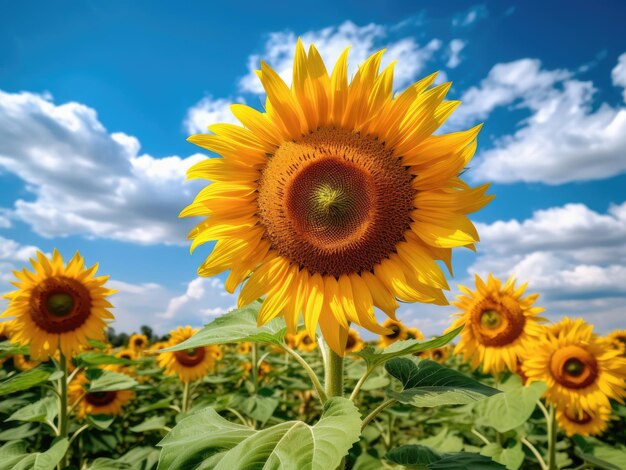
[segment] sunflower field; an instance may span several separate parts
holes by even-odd
[[[222,157],[204,159],[190,169],[187,176],[208,181],[180,217],[200,218],[189,235],[192,250],[211,242],[212,250],[197,272],[206,278],[228,272],[224,289],[239,293],[238,307],[198,329],[183,324],[163,337],[137,332],[121,344],[107,325],[114,319],[115,293],[95,264],[88,267],[80,253],[65,261],[56,249],[50,256],[39,252],[29,266],[13,273],[15,290],[5,295],[8,305],[0,324],[0,469],[160,470],[175,469],[442,469],[485,470],[626,469],[626,330],[600,337],[584,319],[565,317],[553,324],[544,318],[539,295],[527,292],[524,280],[477,277],[452,303],[458,310],[440,336],[426,338],[418,328],[409,328],[395,315],[400,302],[445,305],[454,248],[480,249],[478,232],[468,216],[490,203],[489,185],[471,187],[463,178],[475,151],[481,125],[451,133],[435,134],[461,102],[445,99],[451,83],[435,84],[435,73],[393,94],[393,64],[381,70],[382,51],[369,57],[349,80],[347,49],[330,71],[313,45],[307,50],[297,41],[291,87],[263,61],[257,74],[267,96],[263,112],[239,103],[230,108],[241,125],[217,124],[188,140]]]

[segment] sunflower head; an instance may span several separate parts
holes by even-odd
[[[520,355],[532,342],[542,334],[541,323],[544,319],[537,316],[544,309],[533,306],[539,294],[524,295],[526,284],[516,288],[513,276],[504,284],[490,273],[486,283],[479,276],[475,276],[476,292],[464,286],[459,286],[462,293],[453,304],[461,310],[456,316],[457,318],[446,331],[451,331],[461,326],[466,325],[461,333],[459,342],[456,346],[454,352],[462,355],[464,360],[471,362],[472,367],[477,368],[480,364],[486,373],[498,373],[506,369],[515,372]]]
[[[542,381],[549,385],[546,394],[547,401],[562,407],[575,407],[587,411],[610,406],[610,398],[623,402],[622,397],[626,395],[626,359],[619,357],[619,352],[611,347],[609,341],[593,334],[593,327],[581,319],[573,320],[566,318],[548,330],[546,335],[538,340],[524,355],[522,369],[529,382]]]
[[[298,349],[303,352],[310,352],[316,349],[318,344],[317,343],[315,336],[310,336],[308,332],[303,330],[296,334],[295,339],[295,344]]]
[[[479,235],[466,215],[488,204],[487,185],[471,189],[459,176],[472,158],[480,126],[453,134],[433,135],[460,102],[444,100],[450,83],[432,87],[436,74],[426,77],[395,96],[393,90],[393,64],[381,71],[382,50],[363,62],[352,79],[348,81],[347,50],[342,54],[330,75],[314,45],[307,52],[299,40],[295,52],[292,85],[288,86],[264,61],[258,74],[267,95],[264,112],[237,103],[231,109],[242,125],[220,124],[209,126],[210,133],[191,136],[188,140],[222,156],[201,161],[190,169],[187,176],[212,181],[180,215],[206,217],[190,233],[193,248],[216,239],[215,248],[199,269],[200,276],[211,276],[230,269],[225,285],[229,293],[245,281],[239,297],[239,307],[266,296],[258,317],[260,325],[279,315],[284,315],[290,333],[295,333],[301,313],[310,338],[315,336],[318,324],[327,343],[337,354],[344,354],[350,322],[382,335],[390,332],[376,321],[374,306],[394,318],[399,301],[447,304],[442,290],[449,288],[437,259],[450,266],[452,248],[473,246]]]
[[[271,372],[272,368],[267,362],[263,361],[258,366],[257,372],[258,376],[258,380],[262,380],[266,378],[270,372]],[[250,377],[252,370],[252,363],[250,362],[243,363],[244,377]]]
[[[97,265],[85,269],[83,259],[78,253],[65,265],[59,253],[55,248],[51,260],[39,251],[36,260],[30,260],[35,271],[28,271],[25,267],[21,272],[15,271],[17,290],[5,295],[9,302],[8,309],[1,315],[15,317],[13,323],[14,327],[13,342],[30,345],[30,353],[35,358],[46,360],[59,350],[68,358],[79,351],[81,346],[88,344],[87,339],[104,340],[104,330],[108,320],[114,318],[108,309],[113,306],[105,299],[115,291],[103,287],[109,277],[104,276],[96,277]]]
[[[350,329],[347,336],[347,340],[345,349],[346,353],[357,352],[364,348],[364,342],[357,331],[353,329]]]
[[[211,345],[177,351],[160,353],[157,357],[157,362],[161,368],[165,368],[165,375],[177,375],[180,381],[186,383],[192,382],[198,380],[207,375],[208,372],[213,369],[215,365],[215,361],[222,357],[221,349],[217,346]],[[179,344],[193,336],[199,330],[195,330],[188,326],[180,327],[170,332],[170,340],[167,346],[173,346]]]
[[[13,362],[14,366],[17,370],[24,371],[32,369],[36,367],[42,363],[42,361],[36,359],[32,359],[30,356],[26,355],[19,354],[13,356]]]
[[[237,353],[241,355],[247,355],[251,353],[253,347],[252,343],[248,342],[242,342],[244,343],[239,343],[237,346]]]
[[[390,318],[383,323],[383,326],[388,330],[387,334],[380,335],[379,340],[379,346],[384,348],[394,343],[399,340],[404,340],[409,339],[411,333],[410,330],[401,323]]]
[[[72,381],[68,388],[68,399],[70,404],[76,407],[76,414],[77,418],[82,420],[88,415],[109,415],[116,416],[121,414],[125,405],[132,401],[135,395],[132,390],[122,390],[85,393],[89,381],[82,371]]]
[[[608,335],[608,338],[611,342],[612,346],[616,349],[621,352],[621,357],[626,357],[626,330],[615,330]]]
[[[607,428],[610,419],[611,409],[605,406],[601,406],[592,410],[585,410],[578,407],[557,407],[556,412],[556,419],[559,426],[570,437],[576,434],[584,436],[589,436],[602,434]]]
[[[129,339],[128,348],[140,352],[147,348],[149,344],[149,341],[146,335],[142,334],[132,334]]]

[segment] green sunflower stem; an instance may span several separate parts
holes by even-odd
[[[188,381],[184,381],[186,382],[183,382],[183,395],[182,400],[181,411],[182,413],[186,413],[189,409],[190,405],[190,384]]]
[[[325,392],[328,398],[335,397],[343,397],[344,388],[343,385],[343,368],[344,358],[334,352],[328,345],[326,350],[325,373]],[[345,457],[344,457],[337,468],[337,470],[343,470],[345,467]]]
[[[59,423],[58,421],[59,437],[67,439],[68,437],[68,387],[67,360],[64,354],[60,350],[60,357],[59,361],[60,369],[63,374],[59,381],[60,381],[59,400]],[[58,465],[59,470],[68,466],[68,456],[66,452],[60,461]]]
[[[556,459],[557,426],[555,413],[555,409],[552,404],[549,409],[548,432],[548,470],[558,470]]]
[[[259,371],[258,368],[259,367],[258,360],[258,345],[255,341],[252,345],[252,356],[251,360],[252,370],[252,376],[255,396],[258,392]]]

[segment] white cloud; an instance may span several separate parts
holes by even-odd
[[[236,296],[225,291],[224,284],[218,277],[208,278],[201,278],[200,277],[189,282],[185,293],[170,299],[164,312],[158,314],[158,317],[169,320],[174,319],[180,323],[183,319],[188,322],[202,320],[203,323],[207,322],[209,318],[225,313],[235,308],[237,303]]]
[[[165,243],[184,244],[185,234],[191,222],[178,220],[177,216],[180,210],[191,201],[199,183],[184,183],[186,169],[204,157],[198,154],[185,158],[174,156],[159,158],[139,153],[140,145],[136,138],[122,133],[109,133],[100,122],[94,110],[82,104],[73,102],[57,105],[49,97],[25,92],[13,94],[0,91],[0,168],[19,177],[33,196],[32,200],[17,200],[10,216],[31,225],[34,231],[46,238],[78,234],[89,237],[107,238],[145,244]]]
[[[215,99],[211,97],[205,97],[186,111],[188,112],[184,122],[184,127],[189,134],[206,133],[208,126],[217,123],[225,123],[240,124],[229,109],[233,102],[243,102],[243,98],[238,98],[234,100],[221,98]]]
[[[370,55],[380,49],[387,48],[383,61],[383,67],[394,60],[398,60],[395,68],[394,81],[396,87],[401,88],[413,82],[423,70],[425,65],[442,46],[441,40],[433,39],[421,47],[411,36],[397,39],[388,37],[393,28],[372,23],[364,26],[358,26],[349,20],[336,27],[330,27],[317,31],[307,32],[301,36],[306,48],[313,42],[316,46],[330,71],[340,54],[346,47],[350,46],[349,73],[354,74],[358,66]],[[293,58],[297,37],[293,31],[272,32],[265,44],[263,53],[251,55],[248,61],[249,73],[240,80],[240,87],[242,91],[259,94],[263,93],[263,89],[254,71],[259,68],[262,59],[275,69],[287,84],[291,83]]]
[[[14,288],[8,283],[15,280],[12,271],[17,269],[31,258],[35,257],[38,250],[36,246],[21,244],[13,240],[0,236],[0,293],[12,290]],[[2,299],[0,294],[0,311],[4,310],[2,306],[7,303]]]
[[[471,7],[466,11],[462,13],[455,15],[452,21],[453,26],[458,27],[467,27],[487,17],[489,13],[487,7],[483,4],[479,4]]]
[[[611,75],[612,79],[614,85],[624,88],[623,93],[624,101],[626,101],[626,53],[622,53],[618,59],[618,64],[614,68]]]
[[[606,103],[594,107],[593,96],[596,91],[592,83],[573,79],[571,73],[565,70],[545,71],[537,59],[523,59],[513,62],[494,66],[487,77],[478,86],[470,88],[461,96],[464,104],[452,118],[452,122],[468,124],[487,117],[496,107],[511,106],[530,111],[530,117],[520,122],[520,128],[513,134],[497,138],[493,147],[479,154],[471,176],[476,179],[508,183],[521,181],[554,184],[607,178],[626,171],[626,160],[624,152],[626,145],[626,109],[623,105],[613,106]],[[614,69],[614,80],[617,84],[621,79],[620,65]]]
[[[454,68],[458,66],[462,60],[460,56],[461,51],[466,47],[467,42],[459,39],[453,39],[449,44],[448,49],[448,53],[449,57],[446,66],[449,68]]]
[[[547,315],[555,320],[563,315],[581,315],[593,323],[602,331],[624,326],[623,311],[617,308],[618,304],[623,306],[626,293],[626,201],[620,205],[612,205],[606,213],[599,213],[582,204],[573,204],[537,211],[529,219],[523,220],[498,221],[491,224],[477,224],[481,239],[477,260],[467,271],[472,274],[477,273],[482,276],[491,272],[504,279],[513,273],[520,282],[529,282],[529,290],[543,294],[540,304],[548,309]]]

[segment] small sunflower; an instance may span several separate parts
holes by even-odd
[[[152,355],[157,354],[157,351],[161,351],[160,350],[168,347],[168,342],[166,341],[158,341],[149,346],[150,351],[145,352]]]
[[[138,352],[141,352],[148,347],[149,341],[146,335],[142,334],[134,334],[130,336],[128,346],[129,349],[132,349]]]
[[[258,367],[257,374],[258,372],[258,380],[264,379],[270,373],[272,369],[270,365],[266,362],[261,362]],[[251,373],[252,369],[252,362],[245,362],[243,365],[244,372],[244,376],[249,377]]]
[[[304,330],[296,334],[295,339],[295,344],[298,349],[303,352],[309,352],[314,351],[317,347],[317,343],[315,337],[310,335],[307,331]]]
[[[396,341],[409,339],[410,330],[401,323],[390,318],[383,323],[383,326],[390,332],[379,336],[379,346],[384,348],[396,342]]]
[[[475,279],[477,291],[472,291],[464,286],[458,286],[462,292],[452,304],[462,311],[454,315],[458,317],[445,332],[449,332],[465,324],[460,336],[460,340],[454,349],[454,354],[462,354],[463,360],[471,362],[472,367],[477,368],[481,363],[484,373],[499,373],[506,369],[515,371],[519,359],[525,350],[530,349],[538,337],[542,335],[543,328],[539,322],[546,321],[537,315],[545,309],[538,307],[532,307],[539,295],[535,293],[522,298],[526,288],[526,284],[516,288],[513,276],[503,285],[500,280],[490,274],[486,283],[476,274]]]
[[[614,348],[618,349],[621,353],[622,357],[626,357],[626,330],[618,330],[611,332],[608,336],[608,338],[611,342]]]
[[[364,346],[364,342],[357,331],[351,328],[348,333],[346,347],[345,345],[345,350],[347,353],[360,351]]]
[[[135,350],[127,348],[128,349],[123,349],[119,351],[115,354],[116,357],[129,360],[137,360],[138,356],[137,352]]]
[[[619,357],[619,351],[611,347],[609,341],[593,334],[593,327],[581,319],[573,320],[566,318],[547,331],[546,335],[535,343],[523,358],[522,370],[528,378],[528,382],[542,381],[547,384],[546,400],[550,403],[561,407],[580,408],[585,411],[596,410],[600,407],[610,407],[609,399],[614,399],[622,403],[626,392],[626,359]]]
[[[432,360],[439,363],[445,363],[449,356],[451,351],[449,347],[446,346],[438,348],[432,349],[427,351],[427,357]]]
[[[237,350],[238,354],[245,355],[251,354],[251,352],[253,347],[252,343],[248,342],[242,342],[237,345]]]
[[[408,328],[407,329],[407,339],[414,339],[418,340],[420,339],[424,339],[424,335],[423,334],[418,328],[414,327],[410,327]]]
[[[19,354],[13,356],[13,363],[16,369],[21,370],[19,371],[24,371],[32,369],[36,367],[42,363],[42,361],[35,359],[31,358],[30,356],[26,355]]]
[[[165,375],[177,375],[182,382],[193,382],[207,375],[208,372],[213,369],[217,358],[221,356],[221,351],[219,347],[212,345],[171,352],[162,352],[157,357],[157,362],[161,368],[165,368]],[[199,330],[195,330],[188,326],[180,327],[170,332],[170,337],[169,346],[173,346],[179,344],[193,336]]]
[[[107,391],[86,393],[85,387],[89,382],[84,373],[79,373],[69,385],[68,390],[68,400],[71,406],[76,405],[76,415],[78,419],[83,419],[88,415],[108,415],[117,416],[121,414],[125,405],[132,401],[135,395],[133,391],[129,390]]]
[[[12,335],[12,322],[8,321],[2,321],[0,324],[0,343],[10,340]],[[0,359],[0,366],[10,357],[4,354]]]
[[[28,271],[25,267],[21,272],[13,271],[19,282],[14,282],[17,290],[3,296],[9,300],[9,307],[1,316],[14,316],[14,333],[12,340],[17,343],[30,345],[31,356],[38,359],[46,360],[59,349],[68,358],[80,351],[80,347],[88,344],[88,339],[103,341],[106,324],[114,316],[107,310],[113,306],[105,299],[115,291],[104,287],[108,276],[95,277],[98,265],[88,268],[84,268],[84,260],[78,253],[64,266],[62,257],[55,248],[50,260],[42,252],[37,252],[37,260],[31,260],[35,272]]]
[[[238,103],[230,108],[242,125],[218,124],[209,127],[210,134],[191,135],[189,141],[224,157],[203,160],[188,170],[188,177],[212,181],[180,215],[208,217],[191,230],[192,248],[216,240],[213,252],[198,269],[200,276],[211,276],[230,269],[225,285],[231,294],[243,282],[238,304],[242,307],[265,295],[258,319],[261,325],[282,314],[291,333],[296,333],[300,313],[311,338],[315,335],[318,324],[326,343],[338,354],[343,355],[350,322],[382,335],[389,332],[378,323],[374,313],[375,306],[394,319],[398,301],[448,304],[442,290],[449,287],[437,260],[442,260],[450,267],[452,248],[474,246],[479,236],[468,215],[489,203],[488,185],[472,188],[459,177],[473,156],[480,126],[457,133],[433,135],[461,102],[444,100],[451,83],[431,87],[437,74],[432,74],[396,95],[393,88],[393,64],[379,72],[383,50],[368,57],[349,82],[346,49],[329,75],[317,49],[312,45],[307,53],[299,40],[296,47],[291,89],[264,61],[258,74],[267,96],[264,113]]]
[[[578,434],[583,436],[598,435],[603,433],[607,428],[611,413],[611,409],[601,405],[599,408],[592,410],[580,410],[569,407],[557,407],[556,412],[556,419],[559,427],[565,431],[568,436],[572,436]]]

